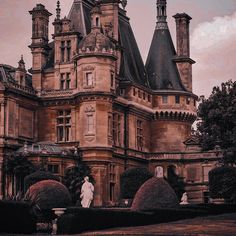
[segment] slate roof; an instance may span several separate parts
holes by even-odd
[[[148,87],[147,75],[143,61],[137,44],[128,18],[125,15],[124,11],[120,8],[119,17],[119,42],[123,50],[122,55],[120,72],[120,76],[121,80],[127,80]],[[76,31],[80,32],[83,36],[87,35],[91,30],[90,12],[93,6],[94,2],[93,0],[74,0],[72,7],[68,16],[74,26]],[[53,61],[52,59],[48,61]]]
[[[176,52],[172,40],[168,27],[165,29],[155,29],[154,35],[152,41],[146,63],[146,70],[147,70],[150,87],[154,90],[170,90],[187,91],[181,82],[181,81],[178,69],[176,64],[173,60],[176,55]]]
[[[70,19],[72,24],[74,27],[75,31],[80,32],[82,36],[86,36],[91,30],[91,23],[90,12],[94,4],[94,0],[74,0],[73,4],[68,16],[68,19]]]
[[[125,80],[129,80],[136,83],[144,86],[149,87],[148,81],[147,79],[147,75],[143,61],[134,35],[128,18],[122,13],[122,10],[120,10],[119,19],[119,42],[122,46],[123,50],[121,61],[120,75],[121,79]]]
[[[4,64],[0,64],[0,81],[4,82],[5,83],[10,83],[17,84],[17,81],[15,79],[15,74],[16,68],[9,65]],[[31,87],[32,87],[32,76],[30,74],[26,74],[26,86]]]

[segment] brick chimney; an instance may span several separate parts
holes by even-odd
[[[190,21],[192,18],[188,15],[185,13],[179,13],[173,16],[175,18],[176,22],[176,28],[177,52],[177,56],[175,59],[175,63],[176,61],[179,70],[182,82],[186,89],[190,92],[192,92],[192,66],[195,62],[190,57],[190,42],[189,27]]]

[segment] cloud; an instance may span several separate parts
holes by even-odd
[[[218,17],[214,17],[212,21],[208,22],[204,22],[198,25],[193,32],[191,36],[192,48],[192,54],[193,58],[198,62],[194,67],[194,76],[193,80],[195,91],[198,95],[204,94],[208,96],[211,91],[213,86],[218,85],[230,79],[235,80],[236,78],[236,68],[235,64],[236,58],[236,12],[230,16]]]

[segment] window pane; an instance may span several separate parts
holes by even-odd
[[[168,102],[168,96],[162,96],[162,102],[163,104],[167,104]]]
[[[88,133],[93,133],[94,129],[94,117],[91,115],[90,114],[87,118],[88,126]]]
[[[86,73],[86,85],[88,86],[92,86],[93,84],[93,78],[92,73]]]
[[[179,96],[175,96],[175,100],[176,104],[179,104],[180,102],[180,97]]]
[[[58,135],[58,140],[59,142],[63,141],[64,132],[62,131],[64,130],[62,126],[58,126],[60,127],[57,127]]]

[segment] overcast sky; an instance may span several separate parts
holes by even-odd
[[[236,0],[168,0],[168,20],[171,33],[175,44],[175,23],[172,15],[178,12],[187,12],[193,19],[191,22],[191,58],[197,61],[193,68],[193,83],[194,91],[198,96],[203,94],[207,96],[211,93],[212,87],[230,79],[236,80]],[[0,0],[0,63],[9,64],[16,67],[21,55],[23,53],[27,68],[31,68],[31,57],[30,50],[27,46],[31,43],[31,17],[28,12],[38,3],[44,4],[49,11],[54,14],[51,18],[51,22],[55,17],[56,0]],[[131,22],[144,62],[147,56],[155,26],[156,18],[156,0],[128,0],[127,11],[127,15],[131,18]],[[72,4],[73,0],[61,0],[62,12],[62,16],[67,15]]]

